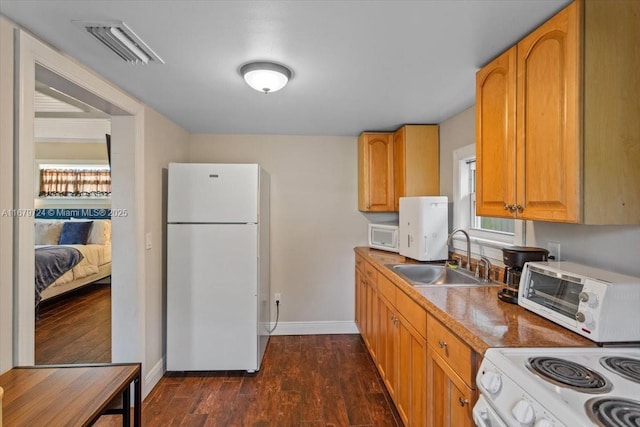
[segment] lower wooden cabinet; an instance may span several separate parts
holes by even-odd
[[[472,407],[477,399],[477,392],[475,388],[475,377],[477,362],[477,355],[469,346],[455,335],[444,325],[429,314],[427,322],[428,348],[427,353],[428,393],[431,397],[429,410],[430,418],[430,426],[446,427],[473,426]]]
[[[419,331],[426,327],[426,312],[418,304],[414,302],[383,275],[379,275],[378,280],[379,289],[378,306],[380,331],[377,364],[380,373],[404,424],[408,426],[426,426],[427,421],[426,412],[426,392],[427,388],[426,379],[426,356],[427,346],[426,339]],[[417,315],[418,322],[422,321],[425,325],[420,325],[416,328],[411,322],[404,317],[398,307],[412,305],[410,312],[414,314],[422,312],[422,316]]]
[[[376,271],[369,263],[365,261],[358,255],[356,261],[355,284],[355,320],[358,328],[368,349],[374,358],[377,351],[377,337],[378,333],[377,312]]]
[[[362,335],[364,329],[365,309],[365,300],[364,302],[365,294],[365,285],[362,277],[363,273],[356,267],[355,274],[355,322],[357,327]]]
[[[378,315],[378,305],[375,278],[367,278],[365,281],[365,289],[364,287],[365,295],[365,306],[364,314],[366,327],[365,338],[365,342],[371,355],[375,358],[377,353],[379,336],[379,326],[377,321]]]
[[[474,425],[471,413],[473,402],[475,402],[474,395],[475,391],[465,384],[447,363],[429,346],[427,353],[427,367],[429,374],[429,385],[428,392],[431,397],[431,403],[429,412],[430,416],[430,426],[447,427],[470,427]]]
[[[378,369],[390,395],[395,399],[396,391],[397,377],[395,368],[396,364],[397,342],[395,330],[395,322],[396,320],[394,308],[390,302],[379,293],[378,302],[378,307],[379,317],[378,315],[379,329],[378,352],[376,363]]]
[[[356,255],[356,322],[365,343],[405,426],[412,427],[473,426],[471,409],[477,398],[474,381],[478,361],[476,353],[439,321],[426,312],[426,310],[364,258]]]
[[[422,427],[427,426],[427,415],[426,411],[427,401],[427,344],[425,339],[419,335],[403,317],[399,315],[398,328],[399,343],[398,348],[398,371],[397,404],[400,413],[404,412],[407,419],[406,423],[411,426]]]

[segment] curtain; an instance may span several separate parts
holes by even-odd
[[[39,196],[44,197],[51,196],[80,197],[111,196],[111,179],[109,170],[73,169],[40,169],[40,189]]]

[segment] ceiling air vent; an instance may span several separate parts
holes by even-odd
[[[151,62],[156,62],[165,63],[162,59],[144,42],[123,22],[119,21],[100,22],[78,21],[74,21],[75,24],[80,26],[114,52],[126,62],[147,64]]]

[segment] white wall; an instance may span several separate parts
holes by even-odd
[[[591,226],[527,221],[526,245],[546,248],[549,241],[561,243],[561,255],[562,259],[591,265],[602,268],[640,277],[640,265],[638,261],[640,253],[640,226]],[[456,149],[469,144],[475,143],[475,105],[440,124],[440,142],[441,194],[452,197],[453,193],[452,153]]]
[[[564,259],[630,275],[640,277],[640,226],[612,226],[590,225],[570,225],[554,223],[532,222],[527,229],[527,244],[546,248],[549,241],[561,243],[561,258]]]
[[[475,105],[453,116],[440,124],[440,194],[448,197],[450,201],[453,200],[453,151],[457,149],[471,144],[475,144]]]
[[[103,161],[106,165],[108,157],[105,140],[100,143],[90,142],[58,142],[60,141],[48,142],[35,142],[35,153],[36,159],[42,159],[47,160],[54,159],[62,161],[69,160],[86,160]]]
[[[145,335],[146,345],[145,354],[146,378],[145,383],[153,384],[163,375],[164,337],[164,327],[166,323],[164,315],[166,280],[165,261],[166,257],[165,240],[166,208],[166,170],[169,162],[184,162],[188,160],[189,133],[151,108],[145,107],[145,192],[145,233],[150,233],[152,247],[146,250],[145,263],[146,288],[145,293]]]
[[[259,163],[271,176],[271,293],[282,293],[281,314],[281,325],[275,333],[302,333],[314,331],[354,331],[354,246],[366,245],[367,220],[357,209],[357,137],[248,135],[191,135],[190,146],[190,162]]]

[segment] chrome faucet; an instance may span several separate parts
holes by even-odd
[[[447,246],[451,245],[452,238],[455,233],[460,232],[466,237],[467,255],[467,264],[466,266],[467,270],[472,271],[471,265],[470,260],[471,262],[471,251],[470,238],[468,234],[464,229],[458,228],[457,228],[450,233],[447,240]]]
[[[484,273],[483,281],[488,282],[490,278],[490,272],[492,265],[489,259],[484,256],[481,256],[481,257],[477,264],[476,269],[476,273],[475,277],[478,278],[479,276],[479,272],[480,264],[483,263],[485,268]]]

